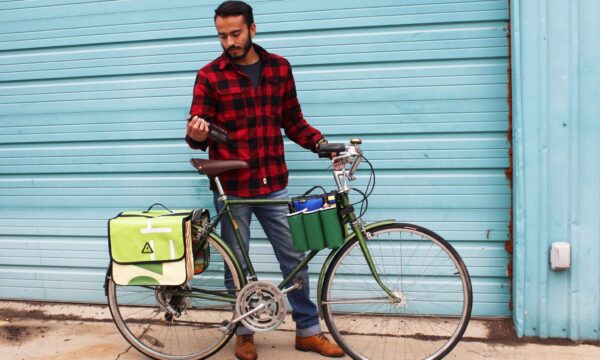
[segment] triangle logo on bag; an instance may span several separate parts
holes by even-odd
[[[148,242],[147,241],[143,248],[141,252],[141,253],[145,254],[149,254],[154,253],[153,249],[152,248]]]

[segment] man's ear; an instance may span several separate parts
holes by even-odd
[[[249,30],[250,32],[250,36],[253,38],[255,36],[256,32],[256,24],[254,23],[253,22],[250,26]]]

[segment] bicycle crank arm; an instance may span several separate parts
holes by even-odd
[[[248,312],[231,321],[224,321],[220,327],[219,328],[219,329],[222,333],[227,334],[231,333],[234,329],[236,324],[245,318],[265,308],[265,304],[260,304],[260,305]]]
[[[288,288],[285,289],[281,291],[282,295],[284,295],[289,292],[297,289],[301,289],[303,285],[302,283],[298,282],[296,282],[296,283]]]

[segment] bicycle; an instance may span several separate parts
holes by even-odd
[[[342,246],[330,252],[322,266],[317,286],[317,307],[333,338],[352,359],[383,359],[392,353],[394,358],[439,359],[448,354],[460,340],[469,322],[472,305],[472,289],[468,271],[455,249],[440,236],[424,227],[388,220],[365,224],[362,220],[363,211],[357,216],[350,201],[348,181],[354,180],[359,165],[364,161],[372,168],[366,193],[361,192],[365,202],[375,185],[373,168],[360,149],[361,139],[352,139],[350,144],[323,144],[319,149],[319,157],[328,157],[333,154],[332,169],[338,190],[338,207],[348,231]],[[193,165],[214,181],[224,206],[213,220],[204,222],[201,232],[210,251],[210,266],[183,286],[117,286],[107,273],[106,284],[109,307],[116,326],[129,343],[139,351],[152,358],[177,360],[206,358],[218,352],[231,338],[240,323],[255,331],[275,330],[284,320],[288,308],[283,294],[305,286],[295,277],[301,267],[310,262],[319,251],[310,251],[300,265],[277,286],[258,278],[249,255],[241,245],[243,259],[247,265],[248,275],[244,276],[240,262],[234,253],[214,231],[223,216],[231,217],[231,206],[258,205],[288,205],[291,200],[228,200],[217,177],[221,172],[248,167],[244,161],[220,161],[192,159]],[[231,276],[224,280],[223,274],[227,267]],[[226,288],[225,281],[233,285],[233,290]]]

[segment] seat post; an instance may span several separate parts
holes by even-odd
[[[214,179],[215,184],[217,188],[218,194],[219,192],[219,197],[218,199],[222,201],[225,200],[227,200],[227,198],[226,194],[225,194],[219,179],[218,176],[215,176]]]

